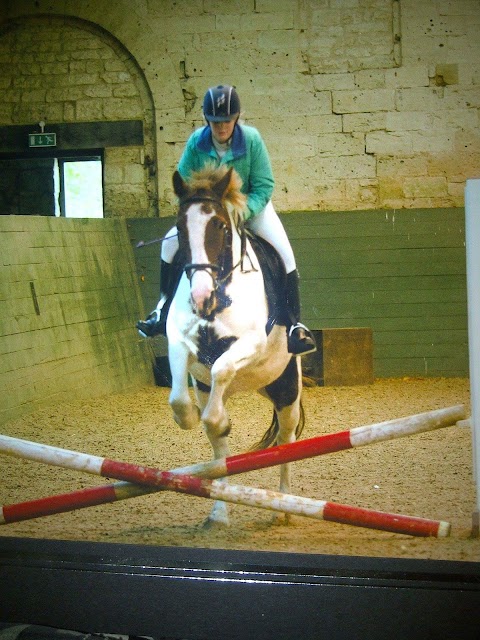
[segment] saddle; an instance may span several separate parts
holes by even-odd
[[[279,254],[271,244],[262,238],[247,231],[252,248],[257,256],[263,275],[268,306],[268,319],[266,327],[267,336],[270,333],[274,325],[289,326],[290,322],[288,318],[286,306],[286,272],[284,264]]]

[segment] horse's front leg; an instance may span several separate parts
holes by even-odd
[[[169,360],[172,378],[172,386],[169,398],[169,403],[172,409],[175,422],[183,429],[191,429],[197,426],[200,421],[200,410],[193,402],[190,395],[188,387],[188,350],[184,344],[176,343],[169,346]]]
[[[252,331],[245,334],[231,345],[214,363],[211,369],[211,389],[208,402],[202,414],[202,420],[208,429],[218,432],[223,431],[228,425],[228,419],[225,408],[224,398],[227,390],[239,370],[258,360],[260,354],[264,351],[266,343],[266,335]]]
[[[211,387],[207,402],[202,414],[202,419],[216,459],[229,456],[228,436],[230,432],[230,421],[225,407],[227,390],[239,369],[249,364],[255,359],[265,343],[261,336],[252,332],[251,336],[246,335],[235,342],[216,360],[211,369]],[[228,524],[228,513],[227,506],[224,502],[216,501],[209,518],[210,522]]]
[[[206,433],[212,446],[214,459],[220,459],[228,457],[230,453],[228,445],[228,435],[230,431],[230,422],[228,416],[224,407],[223,412],[218,422],[212,422],[204,423]],[[228,507],[226,503],[222,501],[215,501],[211,512],[206,522],[206,526],[217,525],[229,525],[228,511]],[[203,413],[209,401],[211,390],[207,390],[201,383],[194,381],[195,392],[198,404]]]
[[[230,454],[228,443],[228,435],[230,432],[230,423],[227,415],[226,417],[226,425],[224,422],[218,431],[214,430],[210,427],[206,428],[207,435],[212,446],[215,459],[227,458]],[[229,522],[228,505],[222,501],[216,500],[209,515],[206,525],[221,525],[228,526]],[[227,478],[222,481],[228,482]]]

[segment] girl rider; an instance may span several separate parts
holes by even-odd
[[[240,99],[234,87],[226,85],[209,88],[204,97],[203,110],[207,125],[197,130],[190,136],[178,165],[178,170],[184,179],[188,179],[192,172],[200,170],[208,164],[233,166],[243,180],[242,191],[247,195],[247,208],[245,212],[246,226],[255,234],[260,236],[274,246],[284,263],[287,275],[286,286],[286,305],[291,324],[287,331],[289,352],[296,355],[303,355],[316,350],[315,340],[307,327],[300,322],[300,306],[298,276],[294,254],[283,226],[271,202],[274,182],[269,155],[263,140],[255,128],[239,123],[240,109]],[[137,323],[138,332],[146,338],[165,333],[166,319],[176,283],[172,266],[173,259],[178,249],[176,227],[168,232],[161,251],[161,298],[156,308],[145,320]]]

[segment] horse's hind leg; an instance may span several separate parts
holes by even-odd
[[[296,439],[296,429],[299,424],[301,417],[301,413],[300,402],[296,400],[293,404],[280,410],[276,409],[278,418],[279,428],[276,444],[279,445],[293,443]],[[291,466],[288,464],[282,464],[280,467],[280,491],[288,494],[291,490]]]
[[[301,398],[302,382],[300,365],[297,358],[292,358],[281,376],[273,383],[265,388],[265,392],[273,402],[278,424],[278,430],[276,444],[280,445],[295,442],[297,435],[297,431],[303,427],[303,414],[301,404]],[[280,493],[291,493],[291,465],[287,463],[280,465]],[[284,515],[277,513],[274,517],[274,522],[282,523],[291,521],[288,513]]]

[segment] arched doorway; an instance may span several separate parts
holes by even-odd
[[[102,212],[105,217],[153,217],[158,215],[158,201],[156,180],[156,152],[153,99],[143,73],[133,57],[112,35],[91,22],[62,16],[38,16],[12,20],[4,25],[0,34],[0,51],[9,62],[0,72],[0,83],[4,90],[5,99],[0,110],[0,159],[3,193],[0,197],[0,213],[53,215],[66,212],[64,195],[57,185],[65,183],[64,168],[75,162],[79,168],[86,167],[83,163],[98,163],[96,174],[101,176]],[[29,146],[29,134],[43,131],[56,134],[56,144],[51,146]]]

